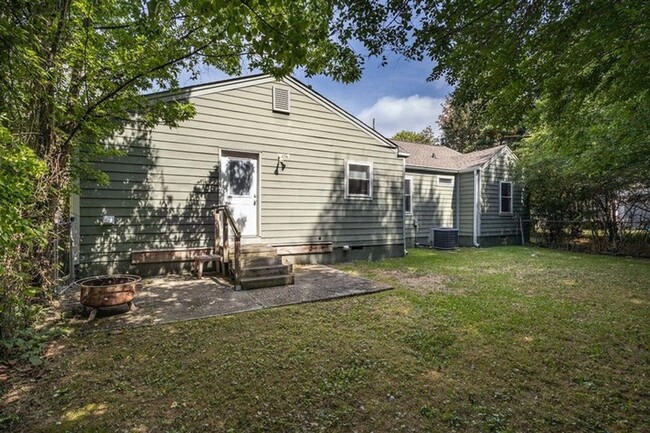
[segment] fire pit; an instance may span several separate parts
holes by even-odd
[[[132,275],[106,275],[86,278],[79,281],[80,289],[80,301],[82,305],[92,308],[88,320],[91,321],[95,318],[99,308],[111,307],[126,304],[128,305],[130,312],[136,309],[135,305],[133,301],[136,293],[136,285],[141,281],[141,277]]]

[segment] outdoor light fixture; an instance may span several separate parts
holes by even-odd
[[[277,159],[277,163],[275,171],[276,176],[280,171],[284,171],[286,167],[285,161],[289,159],[291,155],[287,154],[278,154]]]

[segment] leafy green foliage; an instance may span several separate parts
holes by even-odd
[[[445,77],[456,86],[456,96],[463,104],[481,98],[485,104],[486,114],[497,128],[512,128],[529,119],[530,112],[541,100],[546,100],[547,120],[557,121],[578,116],[575,110],[598,97],[617,105],[635,98],[650,87],[649,60],[644,54],[649,50],[648,17],[650,6],[641,0],[612,3],[604,0],[561,2],[546,0],[519,2],[492,0],[481,3],[480,7],[468,0],[448,0],[429,4],[416,33],[418,37],[411,51],[412,55],[429,56],[437,62],[430,78]]]
[[[404,130],[400,131],[392,137],[393,140],[397,140],[415,143],[428,144],[437,144],[439,140],[435,136],[431,127],[430,126],[419,132],[410,131]]]
[[[609,245],[616,251],[620,242],[616,211],[620,202],[631,193],[637,196],[650,188],[650,56],[650,2],[633,0],[623,2],[534,0],[525,2],[490,0],[478,4],[468,0],[446,0],[441,2],[426,1],[410,54],[415,57],[427,56],[437,62],[430,78],[446,78],[455,85],[452,107],[470,110],[446,121],[445,134],[468,141],[464,146],[480,141],[485,130],[504,131],[524,129],[530,136],[522,142],[521,160],[534,212],[543,218],[578,219],[595,221],[608,231]]]
[[[463,153],[484,149],[507,143],[511,148],[516,148],[519,140],[523,139],[524,133],[522,128],[512,131],[498,130],[489,124],[485,116],[484,107],[478,100],[465,103],[459,103],[453,94],[447,97],[443,106],[443,110],[439,117],[437,122],[442,132],[441,143],[446,146]]]
[[[0,343],[0,359],[15,347],[21,349],[15,345],[8,345],[16,331],[28,326],[38,310],[36,302],[42,294],[42,289],[32,286],[33,271],[35,262],[31,254],[34,248],[42,247],[47,227],[37,223],[39,217],[36,199],[43,197],[43,192],[38,189],[38,181],[46,171],[45,163],[36,156],[34,151],[24,144],[14,140],[7,129],[0,125],[0,210],[0,286]]]
[[[69,335],[71,332],[69,328],[59,327],[53,327],[48,329],[36,330],[33,328],[26,327],[18,330],[15,335],[9,338],[3,338],[0,342],[4,353],[14,362],[19,360],[28,363],[33,367],[40,367],[43,363],[41,356],[45,346],[54,339],[63,336]]]

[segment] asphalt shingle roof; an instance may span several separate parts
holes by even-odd
[[[444,146],[430,145],[393,140],[393,142],[406,152],[410,154],[406,159],[406,166],[429,168],[447,170],[462,170],[481,166],[487,162],[495,155],[505,147],[504,145],[494,147],[465,154],[460,153],[448,147]]]

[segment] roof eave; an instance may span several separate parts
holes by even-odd
[[[411,156],[411,154],[400,149],[398,151],[398,157],[400,157],[407,158]]]
[[[459,172],[459,170],[453,169],[436,168],[432,167],[422,166],[407,164],[406,165],[406,169],[416,170],[430,172],[438,172],[451,174],[455,174]]]

